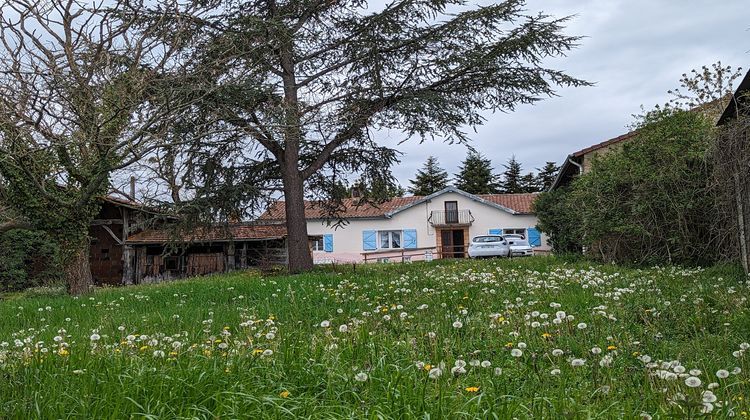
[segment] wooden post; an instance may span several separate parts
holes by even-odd
[[[123,273],[122,284],[126,285],[130,285],[134,284],[135,276],[135,251],[133,247],[129,245],[123,245],[123,252],[122,256],[123,262]]]
[[[236,267],[235,260],[235,246],[234,242],[230,242],[225,248],[227,253],[227,260],[226,271],[234,271]]]

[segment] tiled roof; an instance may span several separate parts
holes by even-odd
[[[276,239],[285,237],[287,234],[286,226],[282,224],[268,224],[264,225],[244,224],[221,226],[215,226],[207,228],[198,228],[189,232],[176,232],[166,229],[150,229],[130,236],[126,242],[133,244],[164,243],[176,240],[183,242],[217,242],[265,239]]]
[[[397,197],[382,203],[376,204],[361,203],[360,199],[352,198],[348,198],[341,201],[344,209],[341,213],[342,217],[349,218],[372,218],[383,217],[387,213],[409,204],[422,198],[419,196],[412,196],[410,197]],[[277,201],[270,206],[259,218],[261,220],[285,220],[285,201]],[[319,201],[305,201],[305,219],[320,219],[325,218],[325,213]]]
[[[573,153],[572,152],[572,156],[579,157],[597,150],[630,139],[636,135],[636,132],[630,132],[594,145],[588,147]]]
[[[360,204],[359,199],[350,198],[343,200],[343,210],[339,215],[345,219],[366,218],[380,218],[401,208],[423,199],[421,196],[409,196],[407,197],[397,197],[379,204]],[[519,213],[531,213],[531,205],[537,194],[489,194],[487,195],[478,195],[477,197],[508,208]],[[276,201],[260,216],[259,220],[285,220],[285,212],[284,201]],[[305,201],[305,219],[324,219],[325,215],[320,203],[315,201]]]
[[[490,194],[478,195],[480,198],[500,205],[506,207],[519,213],[528,214],[533,214],[532,205],[538,196],[538,193],[524,193],[520,194]]]

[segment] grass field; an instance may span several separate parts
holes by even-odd
[[[448,262],[338,267],[298,276],[261,277],[257,274],[241,273],[149,286],[101,290],[88,297],[24,297],[0,302],[0,418],[286,418],[294,416],[320,418],[421,418],[700,417],[745,417],[750,410],[749,355],[750,339],[749,283],[732,267],[706,269],[658,268],[639,270],[544,258]]]

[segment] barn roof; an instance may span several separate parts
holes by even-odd
[[[236,224],[232,225],[221,225],[197,228],[187,232],[183,231],[179,232],[168,229],[149,229],[128,237],[127,244],[160,244],[174,241],[178,242],[189,243],[221,242],[278,239],[286,237],[287,233],[286,225],[281,224]]]

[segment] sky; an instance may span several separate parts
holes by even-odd
[[[542,167],[546,161],[555,161],[559,164],[571,153],[627,132],[635,114],[641,113],[641,106],[650,109],[669,100],[668,90],[678,88],[681,74],[720,61],[735,68],[742,67],[746,72],[750,67],[750,22],[747,18],[750,7],[749,0],[529,0],[526,4],[530,12],[543,11],[554,16],[576,15],[565,30],[567,34],[585,36],[580,45],[566,57],[548,62],[549,67],[564,70],[573,76],[595,83],[593,87],[569,88],[557,90],[558,96],[530,105],[519,106],[514,113],[485,113],[486,123],[470,134],[472,145],[491,160],[498,173],[503,171],[502,165],[514,154],[526,171]],[[401,163],[394,168],[394,174],[405,187],[429,155],[434,155],[452,176],[467,152],[464,146],[431,141],[420,144],[411,140],[396,146],[404,137],[398,132],[381,132],[376,135],[383,143],[402,150]],[[476,1],[472,4],[489,4]]]

